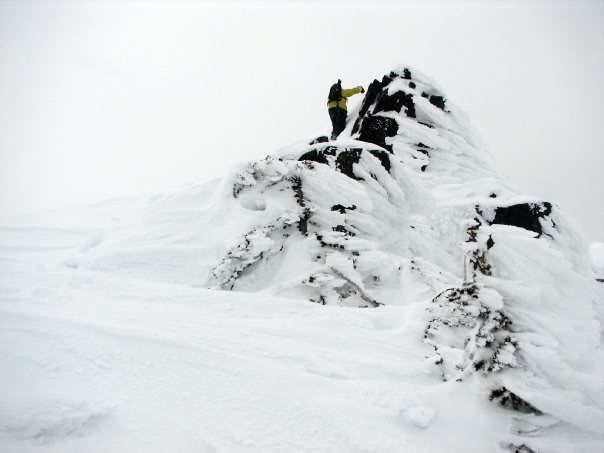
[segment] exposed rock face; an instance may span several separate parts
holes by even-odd
[[[599,285],[590,274],[575,234],[558,209],[548,202],[514,192],[493,172],[488,155],[478,147],[463,115],[427,77],[403,67],[371,82],[358,113],[349,117],[349,126],[335,142],[324,137],[289,147],[278,155],[251,163],[234,177],[232,192],[234,198],[247,197],[241,212],[254,205],[267,207],[255,214],[256,226],[225,253],[225,258],[215,267],[211,282],[224,289],[271,290],[322,304],[367,307],[424,301],[427,316],[423,339],[429,358],[444,380],[463,380],[476,373],[490,382],[490,400],[519,413],[548,414],[575,425],[583,423],[595,428],[604,418],[600,412],[590,421],[550,403],[541,382],[556,382],[555,373],[573,373],[573,359],[577,349],[593,354],[599,327],[593,322],[593,285]],[[558,384],[557,390],[581,393],[585,405],[589,405],[590,391]],[[574,319],[590,332],[565,324],[571,299]],[[548,375],[547,356],[561,357],[555,371]]]
[[[312,145],[320,143],[324,143],[329,141],[329,138],[326,136],[320,136],[310,142],[309,145]]]
[[[356,176],[353,171],[353,165],[358,164],[362,153],[370,153],[378,159],[386,171],[390,171],[390,159],[388,155],[384,150],[376,149],[371,149],[365,150],[362,148],[339,148],[335,146],[329,146],[323,149],[314,149],[303,154],[298,160],[303,161],[312,161],[329,165],[330,163],[335,164],[335,169],[340,172],[353,179],[363,179]]]
[[[543,228],[540,221],[547,219],[552,211],[552,205],[547,202],[537,204],[533,203],[526,203],[503,207],[503,206],[496,208],[496,212],[492,224],[501,224],[514,226],[538,233],[539,237],[543,232]]]
[[[362,127],[359,136],[359,140],[378,145],[392,152],[392,146],[386,143],[386,138],[396,136],[398,129],[398,125],[394,119],[380,116],[369,115],[362,123]]]
[[[388,116],[376,115],[382,112],[394,112],[399,113],[403,111],[408,118],[416,118],[416,114],[413,90],[417,89],[417,85],[414,81],[407,84],[409,92],[403,89],[391,90],[387,87],[392,86],[395,80],[412,80],[411,70],[407,70],[402,74],[392,71],[389,75],[384,76],[381,82],[376,79],[370,84],[359,112],[359,116],[353,128],[353,133],[359,132],[359,140],[365,141],[376,144],[392,151],[392,146],[386,143],[386,138],[396,136],[398,129],[398,123]],[[421,96],[429,98],[430,103],[443,110],[445,109],[445,100],[443,96],[429,94],[423,91]]]

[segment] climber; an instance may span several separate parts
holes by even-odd
[[[343,130],[345,128],[347,116],[347,98],[356,94],[365,92],[364,88],[361,86],[349,89],[342,89],[341,82],[339,78],[336,84],[332,85],[329,93],[327,106],[333,129],[331,136],[331,140],[335,140]]]

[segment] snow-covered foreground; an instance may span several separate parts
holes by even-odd
[[[249,294],[221,292],[168,283],[153,283],[99,271],[80,271],[51,261],[74,251],[68,247],[56,251],[65,231],[39,229],[27,232],[19,230],[23,243],[2,244],[0,352],[0,429],[3,451],[38,451],[42,445],[51,451],[193,451],[270,450],[416,451],[429,445],[436,451],[446,446],[466,451],[462,433],[485,432],[483,447],[497,440],[495,419],[472,416],[486,409],[486,402],[460,395],[473,392],[469,384],[443,384],[422,361],[428,351],[415,340],[422,335],[423,304],[374,310],[325,307],[301,301]],[[47,262],[42,245],[46,243],[53,249]],[[26,247],[38,241],[40,247]],[[441,434],[435,440],[433,428]]]
[[[440,386],[438,379],[426,379],[421,352],[400,340],[422,328],[404,321],[417,318],[398,308],[376,311],[331,309],[296,301],[186,288],[168,284],[152,284],[94,273],[51,275],[36,273],[27,282],[28,290],[3,291],[1,323],[1,430],[3,451],[37,451],[41,445],[56,451],[143,451],[320,450],[410,449],[427,435],[420,429],[435,419],[437,426],[456,408],[439,407],[440,394],[453,392],[455,386]],[[454,444],[458,436],[446,429]],[[483,423],[479,418],[471,425],[477,428]]]
[[[96,274],[74,275],[65,274],[48,280],[39,274],[27,282],[31,289],[2,295],[2,326],[1,425],[3,451],[37,451],[41,445],[55,451],[192,451],[273,450],[417,451],[431,445],[435,451],[446,446],[464,452],[464,437],[474,432],[489,432],[478,451],[498,439],[492,425],[497,419],[477,417],[487,403],[455,394],[472,392],[467,384],[442,384],[436,376],[431,378],[422,362],[424,351],[404,337],[416,337],[423,326],[407,322],[420,307],[394,308],[375,311],[328,308],[302,302],[157,284],[150,284]],[[435,432],[422,429],[430,425],[439,433],[439,440],[431,440]]]
[[[0,450],[9,452],[32,451],[202,451],[438,451],[480,452],[497,450],[502,440],[523,444],[510,422],[510,411],[485,399],[486,384],[480,376],[460,382],[443,382],[437,368],[426,359],[432,349],[421,340],[428,318],[429,297],[418,297],[416,303],[375,309],[326,306],[259,293],[227,292],[193,287],[192,282],[178,283],[172,267],[186,269],[186,247],[175,239],[188,233],[181,223],[189,210],[190,192],[177,198],[170,196],[171,222],[159,206],[166,206],[163,199],[115,203],[45,218],[23,219],[20,225],[2,227],[0,237]],[[544,451],[601,451],[602,437],[578,431],[567,425],[562,428],[546,418],[535,423],[553,423],[532,446],[542,446]],[[161,230],[172,249],[148,232]],[[125,241],[131,242],[130,261],[123,259]],[[197,188],[194,193],[205,195],[207,188]]]

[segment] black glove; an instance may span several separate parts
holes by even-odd
[[[361,85],[360,90],[361,93],[365,93],[365,90]]]

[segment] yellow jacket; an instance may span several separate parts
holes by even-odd
[[[347,110],[347,98],[356,94],[361,93],[362,87],[358,86],[350,89],[342,89],[342,98],[338,101],[328,101],[327,105],[329,109],[330,108],[338,107]]]

